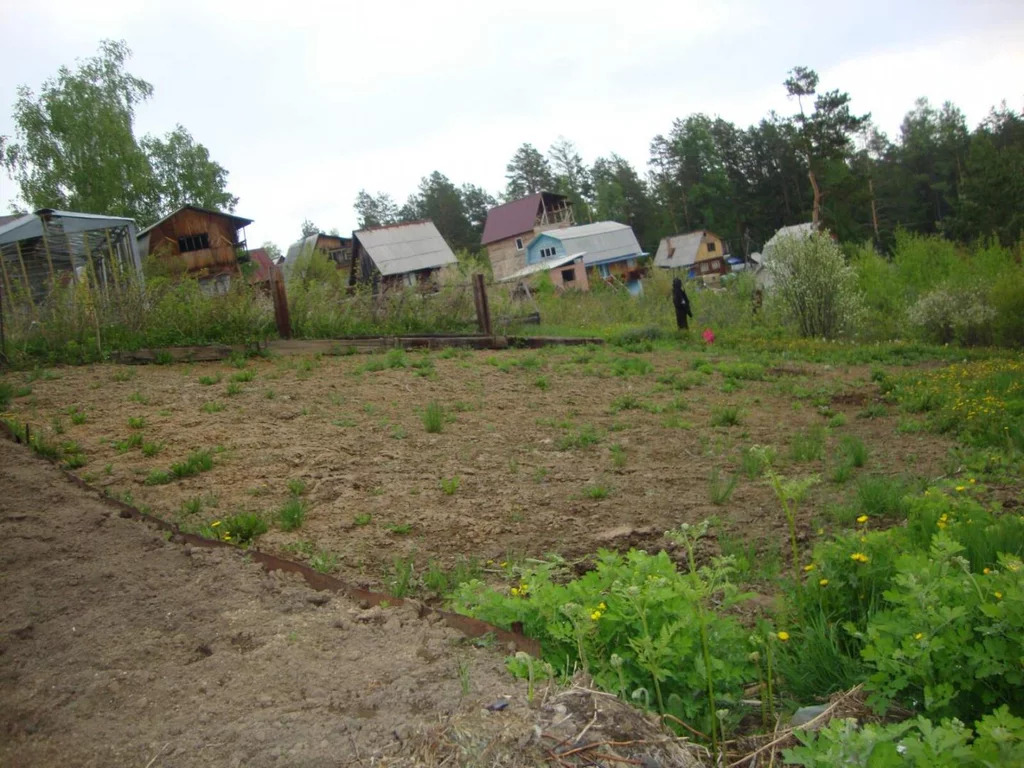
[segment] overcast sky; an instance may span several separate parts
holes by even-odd
[[[673,119],[701,111],[746,126],[772,111],[794,112],[781,84],[792,65],[806,65],[819,71],[822,88],[849,91],[856,112],[871,112],[877,125],[893,138],[916,97],[925,96],[937,105],[948,98],[964,110],[972,128],[1000,100],[1019,111],[1024,105],[1024,2],[865,0],[858,2],[693,2],[689,0],[576,1],[499,3],[438,0],[411,2],[254,2],[250,0],[52,0],[39,4],[0,0],[0,134],[12,134],[11,110],[19,83],[36,87],[63,64],[94,54],[101,38],[125,39],[134,52],[129,71],[153,83],[155,96],[138,112],[137,133],[164,133],[180,122],[230,171],[229,190],[240,198],[236,212],[256,221],[247,231],[250,247],[267,239],[287,248],[307,217],[324,229],[352,230],[356,222],[352,206],[358,189],[388,192],[401,203],[424,175],[438,169],[458,184],[470,181],[496,193],[504,188],[505,165],[519,144],[529,141],[544,152],[560,135],[575,141],[586,162],[615,151],[645,173],[651,137],[669,131]],[[18,192],[9,178],[1,178],[0,207],[6,212]]]

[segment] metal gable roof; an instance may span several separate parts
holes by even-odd
[[[596,223],[546,231],[541,233],[531,241],[530,246],[541,238],[548,237],[561,241],[567,252],[584,252],[584,262],[587,266],[640,256],[643,252],[632,230],[629,226],[615,222],[596,222]]]
[[[655,266],[667,268],[678,268],[692,266],[695,262],[698,249],[705,234],[703,230],[661,238],[654,262]]]
[[[401,274],[426,269],[438,268],[458,262],[456,257],[433,223],[429,220],[361,230],[353,233],[383,276]]]
[[[13,242],[42,236],[44,221],[55,218],[60,220],[64,234],[73,234],[88,231],[122,227],[130,225],[134,228],[135,221],[130,218],[99,215],[50,209],[41,209],[36,212],[17,217],[0,226],[0,244]]]

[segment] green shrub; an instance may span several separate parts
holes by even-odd
[[[211,525],[218,535],[216,537],[233,544],[241,546],[248,546],[259,536],[267,532],[269,528],[267,521],[260,515],[256,513],[240,513],[221,520],[219,526]]]
[[[207,450],[200,450],[191,454],[183,461],[172,464],[170,471],[173,476],[180,479],[189,476],[193,476],[212,469],[214,465],[213,458],[211,452]]]
[[[724,406],[712,410],[711,419],[711,425],[727,427],[740,425],[741,421],[740,409],[736,406]]]
[[[460,485],[460,479],[456,476],[451,478],[442,478],[440,481],[440,489],[447,495],[454,495],[457,491]]]
[[[571,430],[566,434],[560,437],[556,444],[558,449],[562,451],[585,448],[598,443],[602,439],[599,431],[592,424],[587,424],[578,429]]]

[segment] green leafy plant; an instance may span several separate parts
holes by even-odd
[[[287,487],[290,494],[294,496],[301,496],[306,492],[307,486],[306,482],[300,478],[292,478],[287,481]]]
[[[143,429],[146,425],[146,421],[144,417],[129,417],[128,422],[128,427],[132,429]]]
[[[429,433],[439,433],[443,431],[446,419],[443,407],[436,401],[431,401],[424,410],[421,417],[425,430]]]
[[[321,573],[329,574],[336,569],[339,561],[339,557],[336,553],[326,550],[319,550],[311,555],[309,559],[309,564],[311,568]]]
[[[601,484],[592,484],[585,487],[583,493],[585,497],[594,500],[602,500],[608,498],[610,491],[608,486]]]
[[[460,479],[456,476],[451,478],[442,478],[439,483],[442,491],[447,495],[454,495],[457,491],[460,485]]]
[[[164,449],[165,444],[162,442],[147,441],[142,443],[141,448],[142,454],[147,457],[152,457],[158,454]]]
[[[247,369],[231,375],[230,382],[235,383],[239,383],[250,382],[256,378],[256,371],[252,369]]]
[[[412,524],[408,523],[393,523],[386,526],[387,530],[396,535],[406,535],[412,531]]]
[[[192,453],[183,461],[172,464],[170,470],[171,474],[176,478],[182,478],[196,475],[206,471],[212,470],[214,463],[212,453],[208,450],[201,450]]]
[[[368,513],[361,513],[356,515],[353,519],[353,524],[358,527],[361,527],[369,524],[372,520],[372,514]]]
[[[825,430],[820,424],[804,430],[794,433],[791,438],[789,455],[792,460],[798,462],[805,462],[816,461],[823,458],[825,441]]]
[[[204,386],[210,386],[214,385],[218,383],[222,380],[222,376],[218,373],[219,374],[201,376],[199,379],[199,383]]]
[[[205,413],[211,414],[223,411],[226,407],[222,404],[215,401],[211,401],[203,404],[199,409]]]
[[[716,505],[722,505],[728,502],[738,482],[739,476],[734,474],[727,478],[723,478],[720,473],[718,467],[714,467],[711,472],[709,480],[709,496],[712,503]]]
[[[593,425],[587,424],[580,428],[571,430],[566,434],[560,437],[557,442],[558,449],[562,451],[586,448],[600,442],[602,436]]]
[[[741,421],[740,409],[735,406],[723,406],[712,410],[711,419],[711,425],[716,426],[729,427],[739,425]]]

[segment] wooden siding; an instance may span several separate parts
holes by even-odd
[[[717,259],[724,261],[724,245],[721,239],[715,234],[710,232],[706,232],[699,245],[695,259],[698,263],[702,261]]]
[[[226,274],[239,274],[236,253],[239,242],[235,221],[231,217],[185,208],[149,230],[149,253],[163,259],[174,257],[181,258],[188,272],[202,272],[208,275]],[[197,236],[207,234],[210,248],[181,252],[179,239],[189,236]]]

